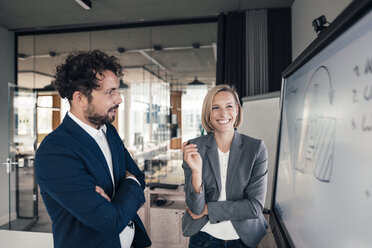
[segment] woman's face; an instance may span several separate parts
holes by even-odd
[[[224,91],[221,91],[214,96],[212,103],[211,119],[211,123],[214,129],[214,132],[224,132],[234,130],[234,124],[238,113],[238,109],[237,107],[232,93]]]

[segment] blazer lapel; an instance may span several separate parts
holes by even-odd
[[[209,135],[207,143],[207,151],[206,151],[210,164],[218,186],[219,192],[221,192],[221,180],[220,167],[218,154],[217,145],[214,136],[213,132],[211,135]]]
[[[64,117],[63,123],[66,124],[66,128],[72,133],[72,136],[76,138],[76,141],[82,143],[83,146],[88,148],[92,152],[92,156],[96,156],[101,163],[100,164],[105,167],[104,168],[107,173],[107,175],[110,179],[111,181],[111,177],[109,169],[105,158],[104,155],[96,141],[83,129],[74,121],[66,114],[65,119]]]
[[[235,173],[237,168],[239,164],[239,162],[242,152],[242,147],[241,149],[242,142],[241,135],[235,131],[234,135],[230,150],[228,165],[227,173],[226,186],[226,196],[228,197],[232,188]]]
[[[110,148],[112,159],[114,179],[115,181],[115,186],[119,181],[119,163],[118,158],[119,153],[117,150],[117,146],[114,141],[113,134],[111,128],[107,127],[107,135],[106,135],[108,143]],[[121,154],[122,156],[122,153]]]

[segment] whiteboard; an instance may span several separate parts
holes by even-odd
[[[295,247],[372,247],[372,216],[371,212],[372,208],[372,13],[370,12],[357,22],[310,60],[285,79],[283,94],[280,147],[278,163],[275,199],[275,208],[278,212]]]
[[[269,210],[271,206],[273,180],[274,174],[277,144],[278,130],[279,108],[280,108],[279,103],[280,92],[273,92],[271,93],[242,98],[243,103],[242,107],[243,109],[243,123],[237,130],[238,132],[264,141],[268,151],[268,178],[266,199],[264,207]]]

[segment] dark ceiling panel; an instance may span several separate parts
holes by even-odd
[[[113,23],[130,23],[132,22],[168,20],[203,17],[215,16],[222,12],[233,11],[254,8],[266,8],[289,7],[293,2],[293,0],[195,0],[117,0],[92,0],[92,10],[85,10],[73,0],[18,0],[8,1],[4,0],[0,2],[0,26],[5,28],[14,30],[19,29],[56,27],[74,25],[82,25],[93,24],[95,25]]]

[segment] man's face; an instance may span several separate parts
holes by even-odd
[[[88,100],[88,104],[84,111],[84,116],[87,121],[94,126],[98,127],[104,124],[108,124],[113,122],[119,105],[122,101],[121,97],[118,91],[119,83],[118,77],[111,71],[107,70],[104,71],[102,76],[98,75],[97,77],[100,87],[92,91],[90,100]]]

